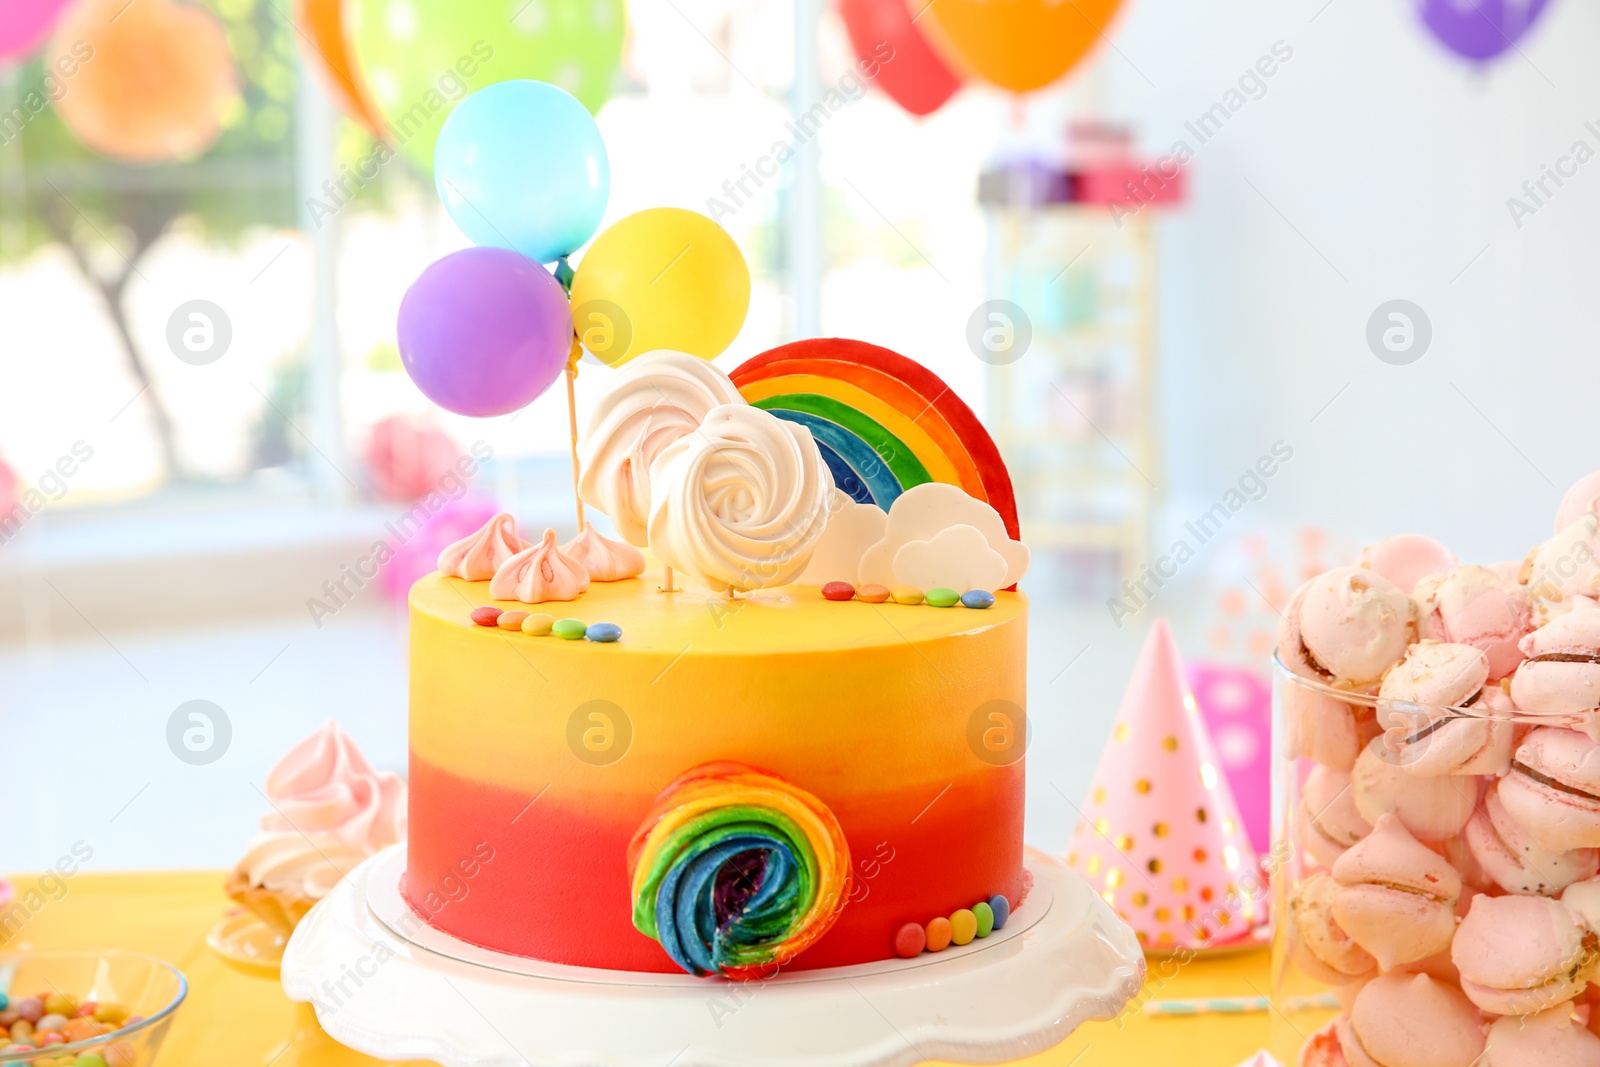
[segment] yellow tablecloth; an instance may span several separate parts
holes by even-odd
[[[179,1012],[159,1062],[164,1067],[208,1067],[213,1064],[241,1067],[352,1067],[379,1062],[345,1054],[325,1038],[305,1037],[291,1049],[290,1034],[307,1025],[303,1009],[289,1001],[275,982],[237,973],[206,948],[205,935],[233,906],[221,892],[223,872],[80,874],[69,880],[66,895],[45,905],[1,950],[93,950],[115,948],[147,953],[173,963],[189,978],[189,1000]],[[1135,1067],[1176,1064],[1186,1067],[1232,1067],[1267,1043],[1267,1015],[1151,1018],[1137,1008],[1146,999],[1257,995],[1266,991],[1267,963],[1264,951],[1187,965],[1167,979],[1160,964],[1153,964],[1145,993],[1118,1021],[1088,1024],[1055,1049],[1020,1062],[1033,1067]],[[14,879],[19,895],[34,884],[28,877]]]

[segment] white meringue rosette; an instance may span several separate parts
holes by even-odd
[[[706,360],[680,352],[656,351],[639,356],[624,365],[610,388],[589,415],[580,452],[579,495],[583,501],[608,516],[624,540],[638,547],[647,547],[652,498],[650,466],[672,444],[694,432],[712,409],[722,405],[745,405],[745,401],[726,374]]]
[[[718,591],[745,591],[791,583],[805,568],[827,524],[833,481],[808,429],[742,403],[713,408],[695,432],[681,437],[659,454],[649,469],[652,496],[648,527],[648,545],[664,563]]]

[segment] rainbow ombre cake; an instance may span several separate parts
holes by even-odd
[[[940,479],[887,482],[861,449],[895,447],[878,432],[821,453],[807,424],[826,417],[830,405],[810,404],[799,422],[742,401],[726,375],[690,357],[666,352],[636,359],[617,375],[584,440],[584,498],[649,555],[644,572],[579,584],[560,580],[626,548],[588,528],[570,545],[520,537],[505,517],[441,555],[441,569],[411,589],[410,840],[403,895],[437,929],[487,949],[564,964],[631,971],[746,977],[891,959],[904,929],[1000,896],[1014,908],[1028,891],[1023,861],[1026,597],[1012,590],[1026,561],[1002,468],[984,471],[1006,513]],[[863,579],[855,561],[870,559],[885,576],[923,575],[918,590],[882,588]],[[810,584],[791,584],[813,558],[841,570]],[[875,497],[842,490],[850,477],[879,488]],[[929,413],[950,424],[951,396]],[[944,468],[925,458],[919,477]]]

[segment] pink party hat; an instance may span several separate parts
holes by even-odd
[[[1161,619],[1153,624],[1134,670],[1084,804],[1067,861],[1132,926],[1142,944],[1157,951],[1204,948],[1242,938],[1264,919],[1266,894],[1257,860],[1234,798],[1185,679],[1183,668],[1168,625]]]

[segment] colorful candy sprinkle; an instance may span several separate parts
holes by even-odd
[[[948,947],[951,942],[953,933],[951,921],[943,917],[937,917],[929,922],[926,927],[926,946],[928,952],[938,952]]]
[[[928,591],[926,595],[926,601],[929,605],[942,608],[952,607],[959,601],[960,597],[953,589],[946,587],[937,587]]]
[[[97,1053],[93,1052],[80,1053],[74,1063],[74,1067],[107,1067],[107,1061]]]
[[[25,1020],[31,1025],[41,1018],[45,1013],[42,999],[38,997],[27,997],[15,1002],[14,1009],[17,1013],[18,1018]]]
[[[555,620],[553,616],[546,614],[530,614],[521,621],[521,629],[523,633],[534,636],[544,636],[551,633]]]
[[[951,940],[955,945],[962,946],[971,942],[976,935],[977,927],[977,920],[974,912],[968,909],[959,909],[950,916]]]
[[[848,601],[853,599],[856,594],[855,587],[847,582],[835,581],[824,584],[821,589],[822,595],[830,601]]]
[[[995,917],[993,909],[987,902],[979,902],[973,906],[972,911],[976,919],[976,936],[981,939],[987,937],[995,928],[994,923]]]
[[[919,604],[924,600],[922,591],[912,586],[899,586],[892,591],[891,596],[896,604],[911,605]]]
[[[622,628],[615,623],[603,622],[588,625],[584,635],[589,641],[601,643],[610,643],[615,642],[622,636]]]
[[[890,599],[891,591],[885,586],[877,584],[865,584],[857,592],[857,597],[866,602],[876,604],[885,602]]]
[[[522,622],[528,617],[528,613],[520,610],[508,610],[501,613],[496,622],[499,628],[507,630],[520,630]]]
[[[974,589],[961,594],[960,601],[963,606],[974,609],[986,609],[992,607],[995,602],[994,594],[986,590]]]
[[[1011,909],[1008,899],[1003,895],[997,894],[989,899],[988,904],[993,913],[993,930],[1002,930],[1010,916]]]
[[[586,637],[587,625],[581,620],[573,618],[557,620],[552,626],[552,633],[559,638],[570,640],[577,640]]]
[[[503,610],[492,606],[485,606],[474,609],[471,614],[471,621],[479,626],[495,627]]]
[[[927,944],[926,932],[921,925],[914,923],[905,923],[896,933],[893,944],[894,950],[897,955],[904,958],[913,958],[921,954]]]

